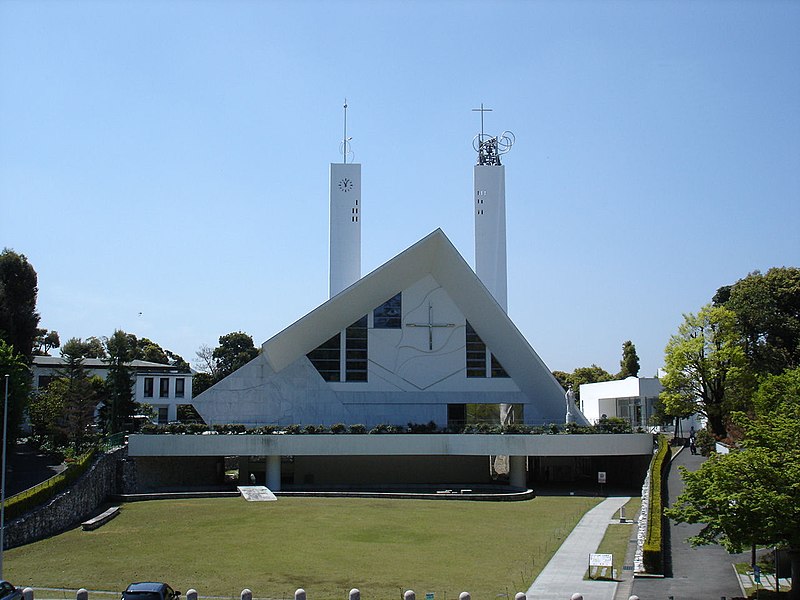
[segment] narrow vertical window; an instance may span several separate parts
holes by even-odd
[[[154,379],[151,377],[144,377],[144,398],[152,398],[154,391]]]
[[[169,397],[169,378],[160,378],[160,390],[159,397],[164,398]]]
[[[185,393],[185,378],[176,378],[175,383],[175,398],[183,398]]]
[[[368,339],[367,316],[365,315],[346,329],[346,358],[345,381],[367,381],[368,377]]]

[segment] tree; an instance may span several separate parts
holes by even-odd
[[[212,356],[217,362],[218,371],[217,376],[219,381],[258,356],[259,351],[254,345],[253,340],[251,336],[240,331],[230,333],[219,338],[219,346],[213,351]]]
[[[686,314],[677,334],[672,336],[665,349],[665,375],[661,380],[664,390],[660,397],[667,414],[675,416],[697,413],[704,415],[713,434],[720,437],[726,437],[726,418],[735,408],[745,408],[752,380],[744,350],[736,331],[736,316],[724,307],[707,305],[696,314]]]
[[[743,340],[746,354],[756,372],[763,374],[778,374],[785,370],[800,366],[800,269],[793,267],[770,268],[765,274],[755,271],[731,286],[720,288],[714,298],[715,303],[723,305],[736,314],[737,326]]]
[[[579,389],[580,385],[614,380],[614,377],[604,369],[594,364],[588,367],[580,367],[575,369],[572,373],[568,373],[561,371],[553,371],[552,373],[565,390],[571,385],[578,401],[579,399]]]
[[[128,365],[132,359],[134,349],[129,334],[117,329],[113,335],[106,340],[106,348],[108,355],[109,370],[106,379],[106,396],[101,413],[107,433],[116,433],[124,430],[124,424],[130,421],[135,411],[135,404],[132,390],[133,382],[132,371]]]
[[[59,377],[66,385],[56,387],[53,391],[48,389],[50,397],[62,392],[61,404],[63,413],[57,423],[65,441],[70,444],[77,450],[81,449],[85,441],[90,437],[96,408],[105,397],[105,388],[101,378],[89,376],[84,364],[85,343],[77,338],[72,338],[64,344],[61,354],[65,362],[64,366],[59,373]],[[53,405],[57,405],[56,398],[49,398]]]
[[[102,340],[94,336],[91,336],[84,341],[84,358],[94,358],[105,359],[107,356],[105,346]]]
[[[779,407],[755,419],[743,413],[735,413],[734,420],[746,432],[741,448],[725,455],[714,454],[694,473],[681,468],[685,489],[673,507],[666,512],[667,516],[681,522],[705,524],[698,535],[689,539],[693,546],[720,542],[731,552],[740,552],[752,546],[778,546],[790,549],[793,587],[789,598],[800,599],[800,461],[800,399],[796,395],[790,398],[782,397],[779,390],[785,390],[786,386],[774,384],[771,391],[762,384],[758,392],[766,397],[776,391],[780,396],[765,400],[765,405]]]
[[[36,311],[37,287],[37,274],[25,256],[7,248],[0,255],[0,337],[13,347],[23,358],[26,362],[30,362],[34,344],[38,331],[39,315]]]
[[[640,369],[639,358],[636,352],[635,345],[629,340],[623,343],[622,352],[622,358],[620,362],[620,371],[616,378],[623,379],[632,376],[637,378]]]
[[[31,384],[31,374],[24,358],[12,345],[0,339],[0,391],[5,397],[5,375],[9,374],[8,385],[8,434],[9,440],[15,440],[30,390]]]
[[[37,335],[34,341],[34,354],[41,355],[48,355],[49,351],[60,346],[60,339],[57,331],[51,331],[39,328],[37,331]]]

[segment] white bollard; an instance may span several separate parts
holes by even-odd
[[[76,593],[76,600],[88,600],[88,591],[84,588],[80,588]]]
[[[198,593],[196,589],[192,588],[190,588],[186,593],[186,600],[198,600]]]
[[[638,596],[634,595],[633,595],[629,597],[629,600],[640,600]]]
[[[412,590],[409,590],[405,591],[403,596],[404,600],[416,600],[415,597],[415,592]]]
[[[252,600],[253,594],[252,596],[252,592],[250,589],[244,588],[246,589],[243,589],[240,595],[240,600]]]
[[[569,600],[583,600],[583,596],[579,593],[574,593],[571,597],[571,599]]]
[[[470,593],[465,591],[465,592],[460,593],[459,598],[459,600],[471,600],[471,596]]]
[[[349,600],[360,600],[360,591],[356,588],[354,588],[350,590],[349,595]]]
[[[31,587],[27,587],[23,589],[23,596],[24,600],[34,600],[34,591]]]
[[[515,596],[515,600],[527,600],[527,598],[526,594],[522,592],[518,592]]]
[[[302,588],[298,588],[295,592],[294,596],[295,600],[306,600],[306,591]]]

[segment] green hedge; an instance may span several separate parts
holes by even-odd
[[[44,504],[65,489],[85,472],[92,463],[97,450],[93,449],[80,457],[75,462],[70,464],[65,471],[41,483],[7,499],[5,506],[5,520],[12,520],[35,508]]]
[[[664,483],[671,453],[671,449],[664,436],[659,436],[658,448],[651,462],[649,470],[650,476],[650,491],[648,503],[648,528],[643,547],[643,559],[645,571],[652,574],[659,574],[663,572],[663,533],[662,529],[665,488]]]

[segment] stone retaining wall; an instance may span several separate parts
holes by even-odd
[[[127,448],[119,448],[103,454],[73,485],[46,504],[5,525],[4,546],[8,549],[30,543],[56,534],[78,525],[83,521],[92,516],[111,494],[117,493],[122,478],[118,476],[118,462],[126,456]]]

